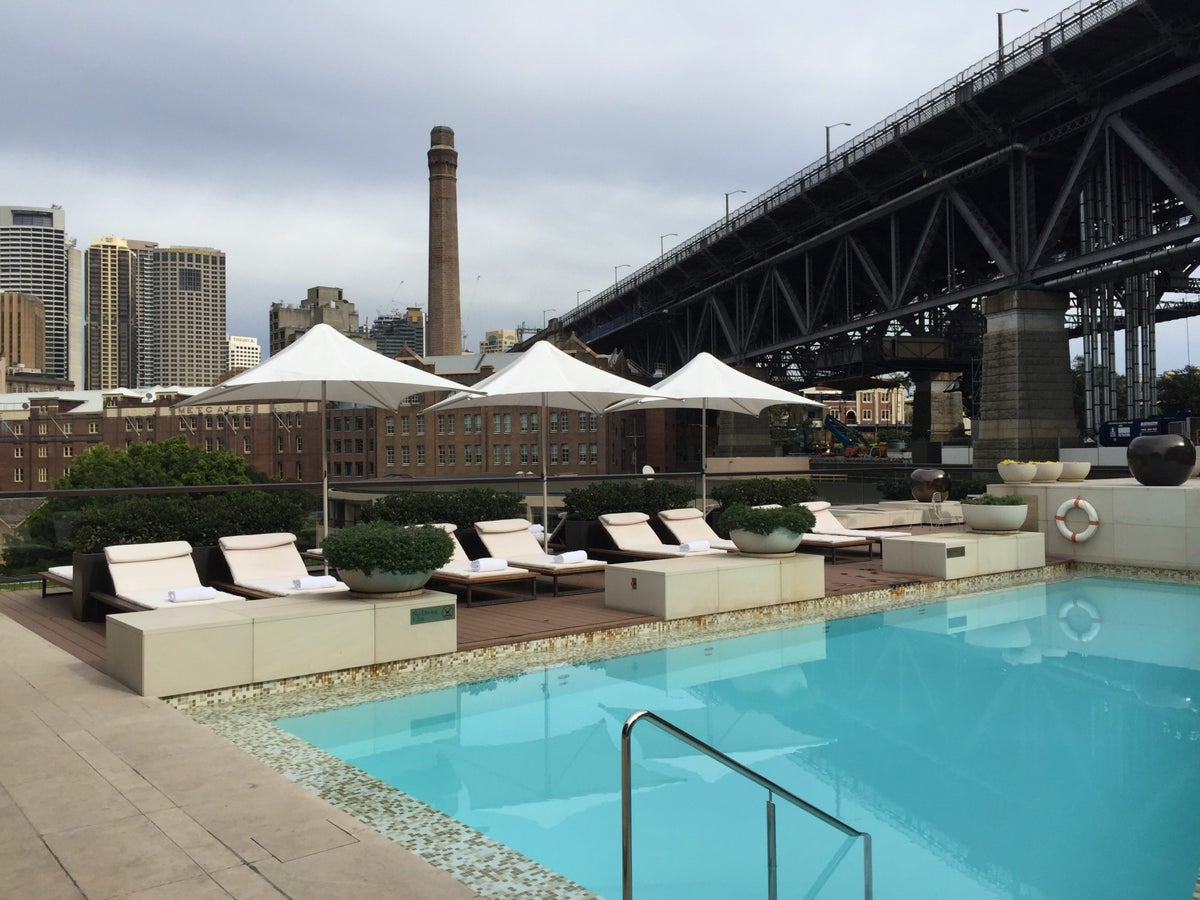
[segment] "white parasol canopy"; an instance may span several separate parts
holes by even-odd
[[[360,344],[323,322],[315,326],[290,345],[257,366],[242,372],[215,386],[174,404],[175,408],[200,405],[216,405],[255,402],[280,402],[317,401],[321,402],[321,437],[323,526],[328,531],[328,473],[325,406],[326,402],[338,402],[396,410],[405,399],[413,394],[434,390],[479,393],[449,380],[387,357]]]
[[[429,407],[427,411],[495,406],[537,406],[541,410],[539,452],[543,500],[544,543],[552,530],[548,520],[548,503],[546,437],[548,431],[547,408],[552,407],[587,411],[598,414],[619,400],[643,397],[659,397],[655,390],[576,359],[544,340],[537,342],[518,359],[472,387],[485,397],[473,397],[461,391]]]
[[[654,386],[659,396],[655,398],[630,400],[617,403],[610,407],[609,412],[650,407],[700,408],[702,413],[701,505],[706,503],[706,422],[708,409],[758,416],[770,406],[786,404],[822,408],[823,404],[783,389],[737,370],[706,352],[701,352],[684,366]]]

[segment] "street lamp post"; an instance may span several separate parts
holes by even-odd
[[[630,267],[630,264],[622,264],[614,266],[614,289],[618,282],[618,273],[619,269],[624,268]]]
[[[1006,14],[1013,12],[1029,12],[1029,8],[1011,8],[1007,10],[997,12],[998,67],[999,71],[1003,73],[1004,65],[1004,41],[1003,18]]]
[[[580,298],[582,294],[590,292],[590,289],[583,289],[576,292],[576,306],[578,306],[580,302]]]
[[[729,192],[725,192],[725,223],[728,224],[730,219],[730,207],[729,200],[730,196],[737,194],[743,194],[747,192],[744,190],[737,190]]]
[[[844,121],[823,126],[825,130],[825,158],[827,166],[831,160],[831,149],[830,132],[833,127],[844,126],[851,126],[851,123]]]
[[[668,233],[660,236],[660,257],[665,256],[665,238],[672,236],[678,236],[678,233]]]
[[[543,331],[546,327],[547,323],[547,313],[557,311],[556,308],[548,308],[543,310]]]

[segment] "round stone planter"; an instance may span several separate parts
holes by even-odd
[[[987,505],[963,503],[961,506],[964,523],[970,530],[984,532],[1014,532],[1020,530],[1026,518],[1028,509],[1027,505]]]
[[[1080,482],[1085,480],[1090,471],[1091,463],[1086,461],[1062,461],[1062,471],[1058,479],[1059,482]]]
[[[943,470],[934,468],[915,469],[910,476],[912,497],[919,502],[927,503],[931,502],[935,493],[939,494],[942,500],[948,499],[950,491],[950,478]]]
[[[1037,467],[1036,463],[1016,462],[1014,463],[999,463],[997,467],[998,473],[1003,483],[1022,484],[1028,484],[1032,482],[1037,472]]]
[[[751,532],[736,529],[730,530],[730,538],[741,553],[750,554],[785,554],[795,552],[802,539],[802,535],[783,528],[777,528],[768,535],[762,535]]]
[[[431,576],[431,572],[404,573],[375,570],[369,574],[353,569],[338,569],[338,575],[353,592],[362,593],[398,594],[420,592]]]
[[[1052,462],[1039,462],[1035,463],[1037,471],[1033,479],[1033,483],[1052,483],[1057,481],[1061,475],[1063,470],[1063,463],[1054,461]]]
[[[1184,484],[1192,475],[1197,456],[1195,446],[1188,437],[1178,434],[1145,435],[1134,438],[1127,447],[1127,463],[1131,473],[1139,483],[1149,486],[1175,486]]]

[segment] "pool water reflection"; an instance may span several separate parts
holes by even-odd
[[[565,667],[280,720],[277,725],[606,897],[620,896],[619,735],[622,722],[635,710],[648,708],[873,837],[875,896],[891,898],[1110,898],[1190,896],[1200,861],[1200,641],[1200,588],[1090,577]],[[721,897],[761,895],[765,880],[763,793],[651,728],[635,732],[634,819],[636,888],[638,897]],[[780,896],[802,896],[842,848],[841,836],[779,805]],[[861,896],[861,849],[844,856],[821,896]]]

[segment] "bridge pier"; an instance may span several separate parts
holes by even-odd
[[[940,462],[940,455],[929,452],[927,444],[963,439],[965,435],[963,424],[963,405],[961,392],[948,390],[958,379],[958,372],[915,372],[910,374],[914,387],[911,439],[914,463]]]
[[[973,437],[975,467],[989,467],[1002,459],[1045,460],[1058,459],[1060,445],[1077,445],[1080,437],[1074,412],[1068,337],[1064,324],[1068,303],[1067,296],[1051,292],[1016,290],[985,298],[982,304],[987,326],[983,341],[983,365],[978,434]]]
[[[776,448],[772,445],[769,422],[765,415],[755,417],[724,411],[717,413],[710,411],[708,415],[710,429],[715,418],[717,429],[716,447],[712,455],[718,457],[751,457],[774,456]]]

